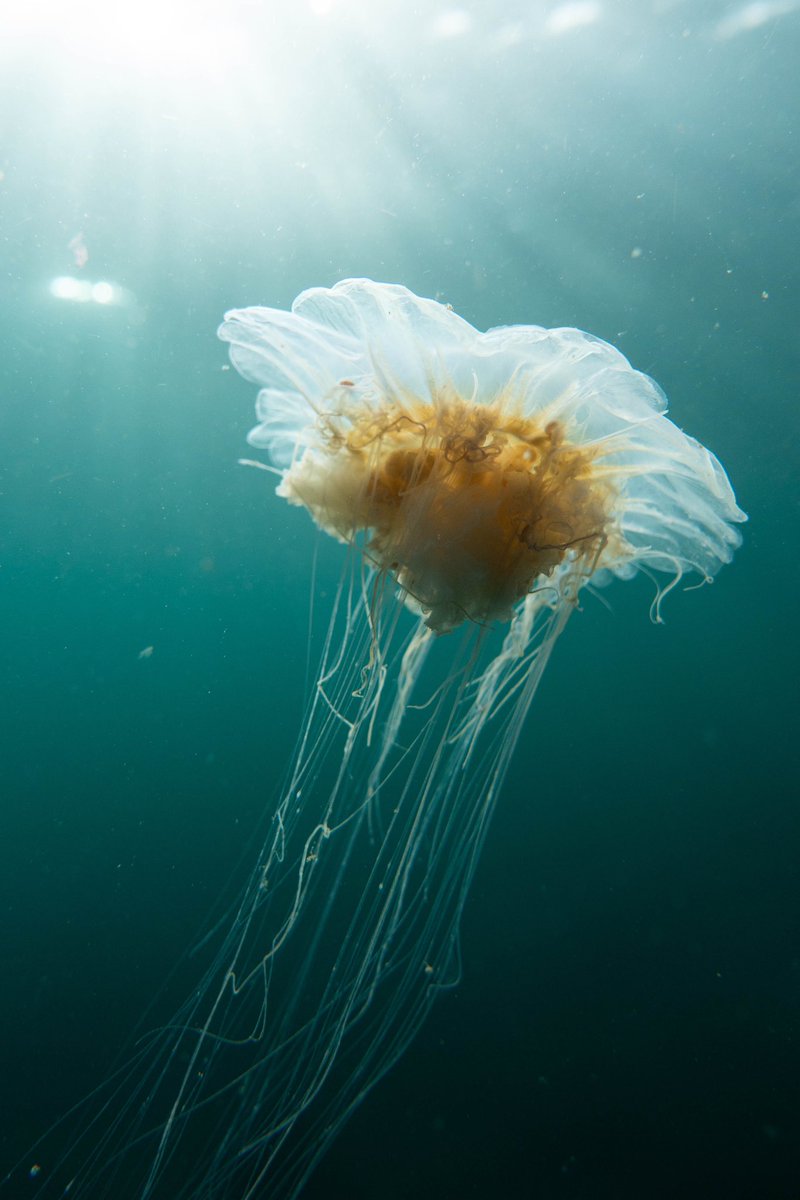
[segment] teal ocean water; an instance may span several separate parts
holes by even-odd
[[[352,1115],[302,1191],[303,1198],[634,1200],[680,1196],[789,1200],[800,1190],[800,948],[797,686],[797,146],[800,9],[794,2],[627,2],[408,4],[359,0],[277,0],[259,5],[36,5],[0,16],[0,232],[2,239],[0,611],[3,669],[0,763],[0,1197],[34,1197],[52,1173],[64,1139],[37,1139],[132,1052],[137,1035],[168,1022],[197,984],[219,921],[253,869],[295,739],[344,551],[276,495],[270,475],[241,468],[256,390],[232,371],[215,331],[226,309],[257,303],[286,308],[303,288],[358,276],[398,283],[450,305],[477,328],[516,323],[578,326],[609,341],[665,388],[673,421],[718,454],[750,519],[741,548],[711,586],[669,594],[661,627],[648,619],[654,584],[643,576],[587,598],[558,643],[516,749],[463,914],[461,982],[441,995],[409,1050]],[[241,1200],[243,1189],[209,1182],[180,1196]],[[78,1196],[150,1196],[117,1183]]]

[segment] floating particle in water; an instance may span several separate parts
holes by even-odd
[[[68,242],[68,248],[72,253],[75,266],[80,269],[84,267],[89,259],[89,254],[83,233],[79,232]]]

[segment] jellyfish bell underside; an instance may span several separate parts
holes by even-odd
[[[455,395],[424,403],[413,397],[395,397],[376,407],[343,403],[341,415],[326,414],[322,453],[307,453],[285,478],[279,493],[308,509],[319,526],[346,542],[363,535],[365,555],[376,570],[395,578],[407,605],[424,617],[426,625],[437,633],[447,633],[466,620],[481,624],[511,620],[515,606],[568,558],[573,572],[590,574],[609,537],[613,487],[593,452],[570,443],[559,420],[544,423],[526,415],[514,397],[479,406]]]
[[[280,473],[279,494],[344,544],[342,576],[330,605],[319,667],[292,760],[254,869],[211,950],[204,978],[172,1021],[146,1038],[131,1061],[92,1099],[93,1116],[38,1179],[34,1195],[94,1196],[232,1199],[297,1196],[321,1154],[354,1108],[404,1051],[438,994],[460,979],[459,922],[487,824],[545,665],[585,586],[644,570],[662,576],[664,592],[685,574],[709,581],[741,541],[735,525],[744,519],[718,460],[666,418],[664,394],[611,346],[578,330],[513,327],[480,333],[445,306],[392,285],[352,280],[300,295],[289,312],[259,307],[230,312],[220,330],[239,373],[260,387],[251,441]]]

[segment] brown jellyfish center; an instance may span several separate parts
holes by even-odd
[[[393,573],[412,607],[424,614],[430,628],[444,633],[467,619],[479,622],[509,619],[515,603],[567,559],[577,574],[590,574],[606,542],[613,491],[594,450],[571,443],[561,422],[521,415],[502,402],[481,406],[458,397],[433,404],[348,405],[321,420],[322,448],[306,452],[288,473],[280,490],[291,500],[307,507],[318,524],[346,542],[365,534],[365,552],[380,570]]]

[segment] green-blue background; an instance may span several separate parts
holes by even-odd
[[[663,2],[410,4],[351,0],[133,9],[99,19],[84,2],[0,16],[1,441],[0,1154],[7,1166],[54,1117],[99,1080],[178,958],[203,932],[218,891],[249,864],[248,839],[277,782],[300,717],[314,529],[273,495],[269,476],[240,468],[254,393],[229,370],[213,332],[225,308],[257,302],[286,307],[302,288],[363,274],[444,299],[480,328],[505,323],[573,324],[609,339],[666,388],[674,420],[719,454],[751,519],[741,551],[712,587],[669,597],[662,629],[649,624],[650,583],[617,584],[570,623],[525,729],[465,912],[463,985],[442,1000],[409,1054],[355,1116],[306,1191],[309,1197],[635,1199],[667,1196],[796,1198],[800,1191],[796,562],[798,194],[798,6]],[[106,280],[125,290],[120,304],[69,303],[48,291],[57,276]],[[319,592],[336,580],[337,548],[320,547]],[[81,233],[90,258],[79,268],[69,243]],[[182,998],[177,985],[157,1009],[163,1015]]]

